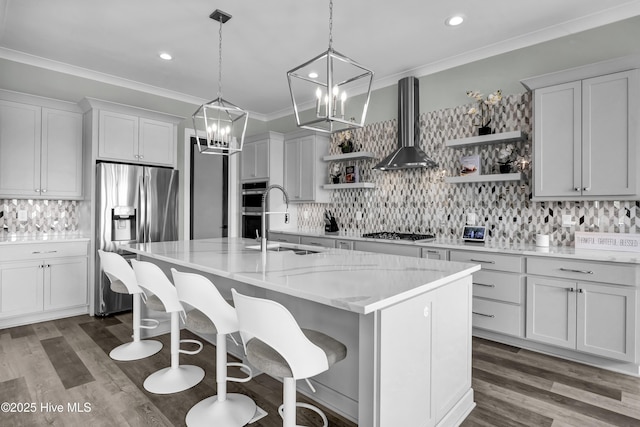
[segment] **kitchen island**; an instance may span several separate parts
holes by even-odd
[[[380,427],[403,425],[420,426],[446,426],[459,424],[474,407],[471,377],[471,274],[479,269],[478,265],[299,245],[271,245],[264,255],[253,240],[229,238],[130,245],[128,250],[159,265],[168,273],[170,266],[182,271],[195,271],[209,276],[225,297],[230,297],[230,289],[235,288],[241,293],[276,300],[288,308],[301,326],[318,330],[336,338],[347,346],[347,358],[312,380],[318,392],[311,397],[363,426]],[[300,392],[308,394],[308,388],[301,382]]]

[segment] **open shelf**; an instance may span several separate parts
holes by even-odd
[[[523,180],[523,175],[520,171],[515,173],[496,174],[484,175],[456,176],[454,177],[445,177],[445,182],[452,184],[486,182],[518,181]]]
[[[344,161],[353,160],[370,159],[374,159],[377,157],[371,152],[353,152],[349,153],[345,153],[336,155],[327,155],[323,157],[324,162],[335,161]]]
[[[526,140],[527,134],[521,131],[511,131],[513,132],[508,132],[493,134],[450,140],[446,141],[445,144],[447,147],[456,148],[466,147],[478,145],[484,145],[517,142]]]
[[[324,190],[325,189],[342,189],[365,188],[375,188],[375,184],[374,183],[364,182],[360,182],[356,183],[347,183],[331,184],[327,184],[323,185]]]

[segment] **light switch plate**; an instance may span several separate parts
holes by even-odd
[[[17,216],[18,221],[27,221],[27,210],[22,209],[17,211],[18,215]]]

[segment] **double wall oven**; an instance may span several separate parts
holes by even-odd
[[[247,238],[255,238],[259,235],[261,228],[261,207],[263,194],[266,191],[268,184],[267,180],[258,182],[242,183],[242,200],[241,213],[242,217],[241,221],[242,227],[242,237]]]

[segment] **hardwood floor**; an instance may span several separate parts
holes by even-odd
[[[215,389],[215,348],[208,343],[197,356],[181,355],[181,363],[201,366],[206,372],[205,379],[194,388],[172,395],[157,395],[146,392],[142,387],[143,380],[151,373],[170,364],[168,334],[158,338],[165,345],[160,353],[141,361],[117,362],[110,359],[107,354],[112,348],[130,339],[130,314],[103,319],[82,316],[8,329],[0,330],[0,402],[13,402],[15,412],[0,412],[0,426],[183,426],[187,410],[200,400],[213,394]],[[488,341],[474,338],[473,359],[473,385],[477,406],[461,426],[513,426],[640,426],[640,378],[623,375]],[[276,410],[282,400],[282,384],[264,374],[245,384],[229,383],[229,392],[245,393],[270,414],[252,425],[258,427],[282,426]],[[314,426],[320,425],[318,417],[309,411],[299,410],[298,423]],[[325,409],[331,427],[354,427],[352,423]],[[194,338],[184,330],[181,338]]]

